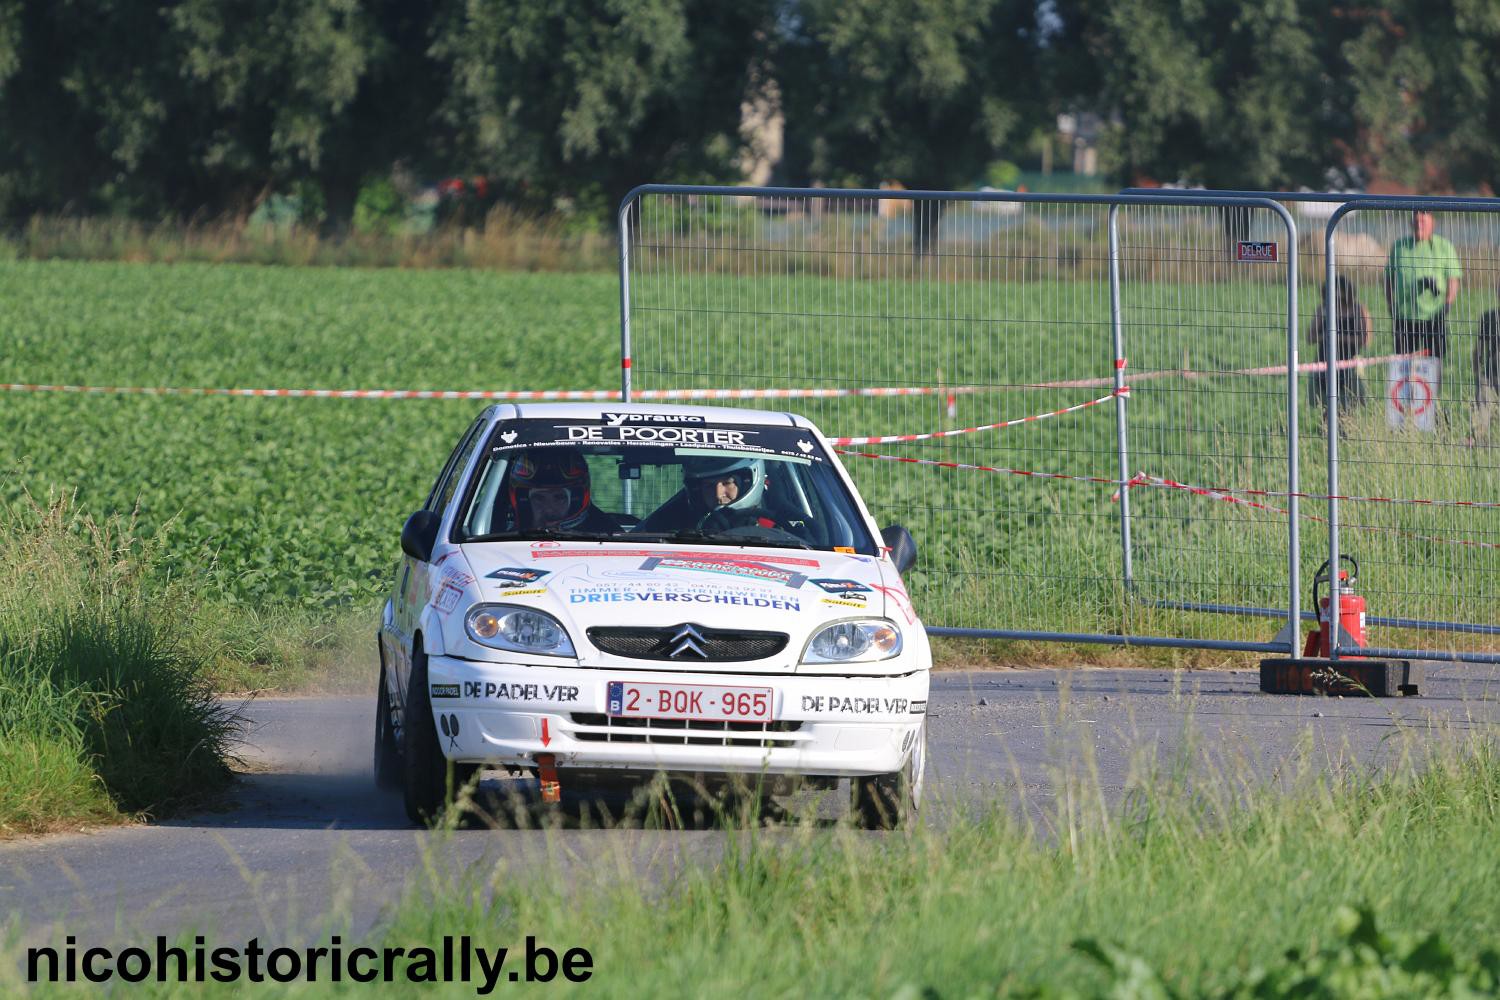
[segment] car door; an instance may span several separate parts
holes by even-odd
[[[430,597],[432,568],[403,553],[392,598],[391,635],[397,679],[401,697],[405,697],[406,679],[409,674],[413,636],[422,611]],[[471,456],[481,437],[485,421],[482,417],[469,426],[454,448],[428,495],[422,509],[442,513],[451,500]]]

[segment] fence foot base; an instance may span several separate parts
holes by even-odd
[[[1422,678],[1422,666],[1409,660],[1341,659],[1337,661],[1315,658],[1264,659],[1260,663],[1260,689],[1263,693],[1302,695],[1338,695],[1384,697],[1417,696]]]

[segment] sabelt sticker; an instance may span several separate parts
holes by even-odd
[[[503,597],[510,598],[524,596],[532,596],[546,594],[547,592],[546,588],[530,588],[526,589],[510,589],[505,591]]]
[[[861,609],[865,609],[867,606],[862,600],[858,601],[854,601],[831,598],[822,598],[821,602],[825,604]]]
[[[1279,259],[1279,244],[1274,242],[1246,241],[1242,240],[1236,242],[1235,260],[1239,262],[1260,263],[1277,263]]]

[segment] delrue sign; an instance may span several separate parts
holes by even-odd
[[[1279,261],[1279,244],[1272,242],[1246,241],[1241,240],[1236,243],[1234,259],[1238,262],[1254,262],[1275,263]]]

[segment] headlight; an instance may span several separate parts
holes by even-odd
[[[563,626],[553,617],[537,610],[503,605],[481,604],[471,608],[465,618],[466,631],[471,639],[481,645],[502,650],[553,656],[575,656],[575,650]]]
[[[882,619],[839,621],[826,626],[814,635],[803,656],[803,663],[839,663],[882,660],[896,656],[902,649],[901,633],[892,622]]]

